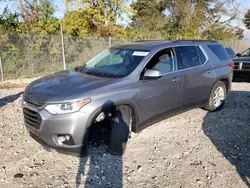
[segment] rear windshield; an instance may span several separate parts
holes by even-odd
[[[230,57],[228,53],[223,46],[219,45],[208,45],[208,46],[213,53],[221,60],[230,60]]]

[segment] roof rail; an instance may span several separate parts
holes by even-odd
[[[133,42],[155,42],[153,41],[158,42],[156,41],[162,42],[167,41],[169,40],[137,40]]]
[[[213,42],[217,43],[217,41],[211,40],[175,40],[172,42]]]
[[[138,40],[133,42],[155,42],[153,41],[158,42],[156,41],[161,42],[172,42],[170,41],[175,42],[212,42],[217,43],[217,41],[211,40]]]

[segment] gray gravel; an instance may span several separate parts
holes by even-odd
[[[129,140],[125,154],[122,158],[108,154],[105,145],[90,148],[87,156],[82,158],[58,153],[54,151],[49,152],[31,138],[24,127],[20,102],[21,93],[22,89],[0,90],[0,187],[85,187],[89,188],[108,187],[143,187],[154,188],[171,187],[178,188],[182,187],[239,188],[250,187],[250,83],[233,83],[233,90],[230,94],[224,108],[220,111],[215,113],[208,113],[201,109],[195,109],[160,122],[144,130]]]

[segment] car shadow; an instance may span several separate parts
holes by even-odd
[[[83,150],[79,159],[79,164],[76,176],[76,188],[80,187],[91,188],[103,188],[101,187],[110,188],[119,188],[123,187],[122,176],[123,168],[122,156],[116,156],[112,155],[107,152],[110,134],[110,130],[107,130],[106,124],[110,122],[104,120],[103,122],[94,124],[91,127],[89,136],[88,141],[89,139],[89,144],[87,150]],[[110,104],[110,100],[108,103]]]
[[[250,92],[244,91],[232,91],[229,95],[226,104],[222,110],[215,113],[211,112],[206,115],[203,122],[203,130],[205,134],[211,141],[217,149],[231,164],[235,166],[238,173],[241,178],[249,188],[250,186]]]
[[[0,107],[2,107],[8,104],[9,103],[11,103],[18,99],[22,94],[24,92],[20,92],[18,93],[13,95],[9,95],[0,99]]]

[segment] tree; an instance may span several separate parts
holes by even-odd
[[[165,26],[165,18],[164,11],[166,8],[166,4],[164,1],[152,0],[139,0],[131,4],[131,7],[134,11],[134,13],[132,17],[131,27],[136,28],[143,28],[153,31],[161,29]]]
[[[130,27],[137,30],[141,30],[148,31],[147,33],[157,33],[163,37],[167,39],[177,39],[200,38],[204,37],[204,33],[208,33],[209,30],[213,23],[219,23],[216,25],[224,25],[228,24],[231,20],[235,18],[232,3],[235,0],[167,0],[139,0],[131,4],[131,6],[135,12],[132,17],[132,22],[130,25]],[[222,16],[226,16],[230,17],[227,20],[221,21]]]
[[[44,34],[50,34],[54,33],[58,31],[60,27],[59,20],[53,16],[55,9],[53,5],[53,1],[47,0],[35,0],[31,1],[25,0],[20,0],[20,10],[23,21],[22,25],[21,25],[23,33]]]
[[[205,38],[209,40],[224,41],[233,40],[237,39],[237,36],[233,27],[232,29],[232,26],[228,25],[222,25],[222,24],[218,22],[215,22],[209,26],[209,30],[204,31],[203,34],[203,38]]]
[[[38,16],[38,9],[37,0],[19,0],[20,8],[20,12],[22,17],[25,21],[29,21],[30,22],[35,21]]]
[[[121,19],[123,14],[126,14],[129,9],[126,5],[126,1],[124,0],[111,0],[113,1],[107,0],[67,0],[67,6],[68,10],[79,10],[83,11],[85,15],[85,19],[88,20],[90,29],[93,32],[99,33],[102,36],[110,36],[115,35],[117,29],[116,27],[118,19]]]
[[[64,15],[63,24],[64,32],[69,35],[80,36],[87,35],[91,33],[91,29],[93,29],[93,27],[87,18],[87,17],[84,11],[78,10],[74,10],[76,11],[73,11],[66,13],[65,17]]]
[[[0,15],[0,34],[6,33],[6,32],[10,34],[13,33],[18,33],[20,28],[20,23],[18,19],[18,14],[16,13],[12,13],[6,8],[5,8],[2,15]]]
[[[233,0],[196,0],[198,1],[192,0],[169,0],[167,6],[167,10],[168,10],[172,28],[170,31],[174,34],[178,34],[178,38],[190,38],[192,37],[199,38],[203,37],[206,32],[210,30],[210,27],[214,27],[213,23],[217,23],[216,25],[224,25],[228,24],[231,20],[235,18],[235,13],[233,3],[232,5]],[[222,16],[226,16],[229,18],[223,21],[222,20]]]
[[[244,22],[246,28],[249,29],[250,29],[250,8],[244,16],[243,22]]]
[[[243,29],[239,27],[235,27],[233,30],[233,32],[235,35],[237,39],[242,40],[244,37],[244,29]]]

